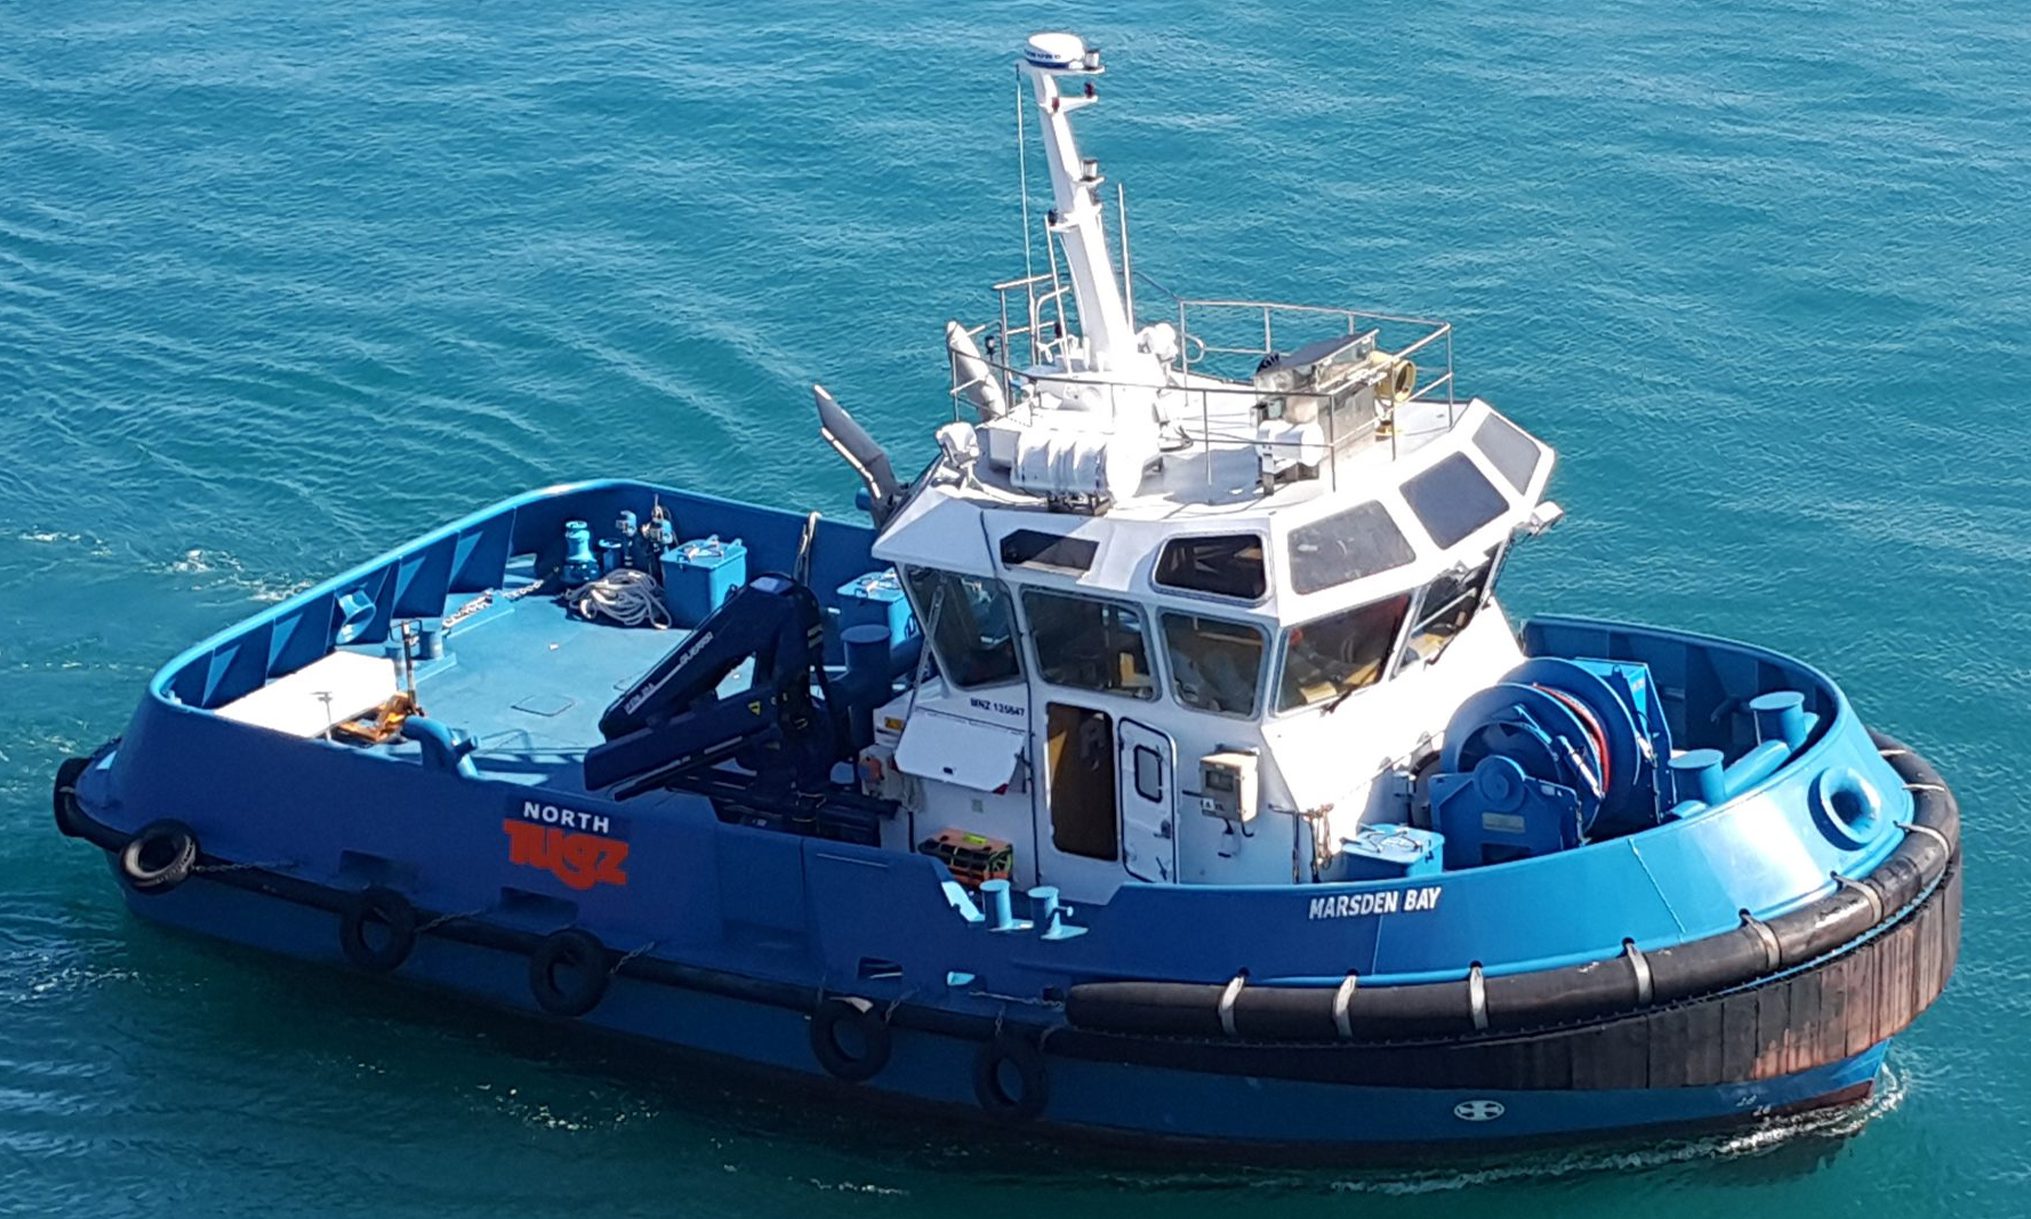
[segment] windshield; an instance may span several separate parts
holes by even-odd
[[[1413,658],[1429,663],[1435,661],[1452,639],[1465,629],[1485,602],[1490,580],[1496,566],[1497,551],[1490,551],[1472,566],[1460,566],[1442,575],[1424,588],[1416,621],[1411,630],[1406,646],[1406,661]]]
[[[1410,594],[1405,593],[1288,629],[1279,683],[1279,711],[1290,711],[1330,701],[1378,682],[1385,671],[1393,643],[1410,607]]]
[[[1174,696],[1184,706],[1225,715],[1252,718],[1256,714],[1265,641],[1263,632],[1252,625],[1196,615],[1164,612],[1162,622]]]
[[[1014,640],[1012,607],[1005,584],[993,579],[930,569],[907,567],[904,576],[919,620],[924,623],[942,674],[954,684],[965,688],[1020,679],[1021,669]]]
[[[1054,684],[1145,699],[1155,698],[1156,692],[1140,611],[1130,605],[1034,589],[1023,589],[1023,603],[1031,629],[1040,679]]]

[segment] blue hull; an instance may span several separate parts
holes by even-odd
[[[1131,883],[1052,915],[1039,889],[1011,911],[986,908],[937,857],[873,840],[868,798],[853,790],[769,812],[748,789],[674,786],[628,794],[586,781],[583,762],[604,733],[598,710],[670,646],[667,637],[571,621],[527,579],[558,564],[565,519],[606,519],[651,495],[700,532],[742,537],[757,568],[796,567],[802,517],[638,484],[590,483],[533,492],[445,527],[199,644],[159,672],[119,743],[59,771],[57,826],[109,853],[120,889],[139,916],[281,954],[421,984],[477,1001],[975,1116],[1125,1137],[1320,1149],[1510,1141],[1714,1122],[1852,1099],[1867,1091],[1889,1041],[1946,986],[1959,940],[1958,806],[1922,758],[1869,730],[1824,675],[1769,651],[1697,636],[1575,619],[1533,620],[1523,637],[1530,655],[1641,661],[1668,695],[1674,741],[1733,758],[1734,791],[1653,829],[1539,857],[1418,877],[1243,885]],[[364,747],[248,725],[220,710],[343,649],[377,654],[398,618],[463,622],[419,685],[437,731]],[[1743,706],[1769,689],[1794,691],[1819,727],[1774,770]],[[870,567],[870,531],[826,522],[814,534],[809,585],[845,587]],[[487,743],[470,758],[454,747],[446,722]],[[856,1062],[833,1035],[835,1021],[867,1049]],[[370,926],[390,933],[387,953],[362,940]]]
[[[1053,1060],[1046,1129],[1089,1132],[1124,1140],[1185,1140],[1310,1152],[1605,1136],[1633,1131],[1750,1121],[1767,1115],[1862,1099],[1880,1071],[1888,1040],[1821,1067],[1755,1082],[1708,1087],[1577,1091],[1391,1088],[1314,1083],[1112,1064]],[[839,1085],[816,1067],[809,1046],[809,1018],[799,1011],[618,978],[597,1009],[577,1022],[616,1034],[800,1076],[836,1091],[844,1104],[864,1087],[950,1113],[979,1114],[972,1082],[976,1042],[924,1032],[898,1031],[892,1058],[877,1084]],[[346,966],[336,949],[335,918],[328,913],[233,888],[195,883],[163,895],[127,894],[131,910],[149,921],[315,963]],[[529,1000],[527,960],[520,956],[426,936],[403,967],[403,978],[489,1006],[549,1021]],[[1460,1112],[1493,1116],[1464,1120]]]

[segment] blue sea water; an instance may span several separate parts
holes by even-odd
[[[2031,739],[2031,22],[2020,4],[1925,1],[1342,4],[616,4],[362,0],[344,5],[9,0],[0,25],[0,1213],[406,1215],[1308,1214],[2019,1215],[2031,1209],[2031,847],[2019,752]],[[57,761],[117,733],[149,672],[189,642],[358,559],[505,493],[580,475],[634,474],[848,514],[853,480],[813,436],[807,383],[821,379],[914,464],[943,413],[942,322],[988,314],[987,283],[1020,270],[1010,54],[1029,30],[1072,25],[1106,47],[1112,69],[1083,137],[1131,194],[1137,267],[1190,295],[1283,297],[1441,315],[1455,322],[1459,378],[1560,447],[1566,524],[1518,558],[1504,584],[1511,611],[1590,612],[1740,635],[1817,659],[1843,681],[1866,717],[1930,753],[1962,794],[1970,865],[1964,958],[1948,996],[1896,1045],[1880,1095],[1864,1110],[1727,1136],[1354,1171],[1095,1160],[837,1108],[148,929],[124,916],[96,856],[52,831],[45,794]]]

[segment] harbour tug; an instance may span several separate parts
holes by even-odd
[[[103,851],[132,911],[162,923],[641,1039],[1079,1138],[1143,1138],[1318,1151],[1628,1132],[1841,1104],[1869,1093],[1889,1041],[1941,993],[1957,956],[1961,890],[1956,802],[1924,759],[1864,725],[1836,685],[1809,665],[1747,644],[1577,617],[1507,621],[1495,592],[1508,553],[1554,524],[1551,449],[1484,401],[1455,393],[1449,326],[1344,309],[1136,294],[1122,197],[1075,145],[1072,115],[1095,102],[1100,54],[1073,34],[1032,37],[1018,59],[1021,106],[1040,126],[1052,200],[988,323],[947,327],[952,399],[932,463],[911,481],[822,387],[815,392],[821,434],[863,480],[864,524],[623,480],[530,491],[433,531],[202,642],[156,674],[123,736],[58,773],[57,826]],[[1103,230],[1118,208],[1118,266]]]

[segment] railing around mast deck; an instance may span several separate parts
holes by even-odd
[[[1233,395],[1252,406],[1261,396],[1250,381],[1256,364],[1270,354],[1330,336],[1316,327],[1322,320],[1348,335],[1377,331],[1377,350],[1410,361],[1435,347],[1443,352],[1444,371],[1427,379],[1421,367],[1407,397],[1389,402],[1391,458],[1397,455],[1406,405],[1445,405],[1444,424],[1413,435],[1438,434],[1455,426],[1460,404],[1454,392],[1451,325],[1445,321],[1346,308],[1251,300],[1182,298],[1143,273],[1135,278],[1175,303],[1180,381],[1196,375],[1213,380],[1171,390],[1187,399],[1198,396],[1201,429],[1191,439],[1211,449],[1258,447],[1251,426],[1244,434],[1220,435],[1213,432],[1212,395]],[[1036,367],[1057,363],[1065,353],[1068,330],[1064,299],[1070,289],[1047,272],[993,284],[998,300],[998,321],[968,328],[968,334],[979,343],[990,372],[1013,407]],[[1328,455],[1326,475],[1337,489],[1337,462],[1343,449],[1378,430],[1380,417],[1349,436],[1334,435],[1332,413],[1322,409]],[[1107,390],[1111,404],[1117,389],[1147,396],[1150,386],[1081,376],[1082,387]],[[1279,347],[1276,323],[1287,318],[1284,329],[1302,328],[1310,332]],[[951,391],[955,420],[961,416],[961,397],[970,386],[955,379]],[[1247,321],[1251,343],[1240,344],[1225,330]],[[1323,407],[1329,394],[1283,393],[1284,398],[1315,397]],[[1019,322],[1010,318],[1012,295],[1022,311]],[[1253,345],[1256,321],[1260,326],[1260,346]],[[1022,344],[1023,363],[1016,362],[1018,339]],[[1237,369],[1234,361],[1251,361]]]

